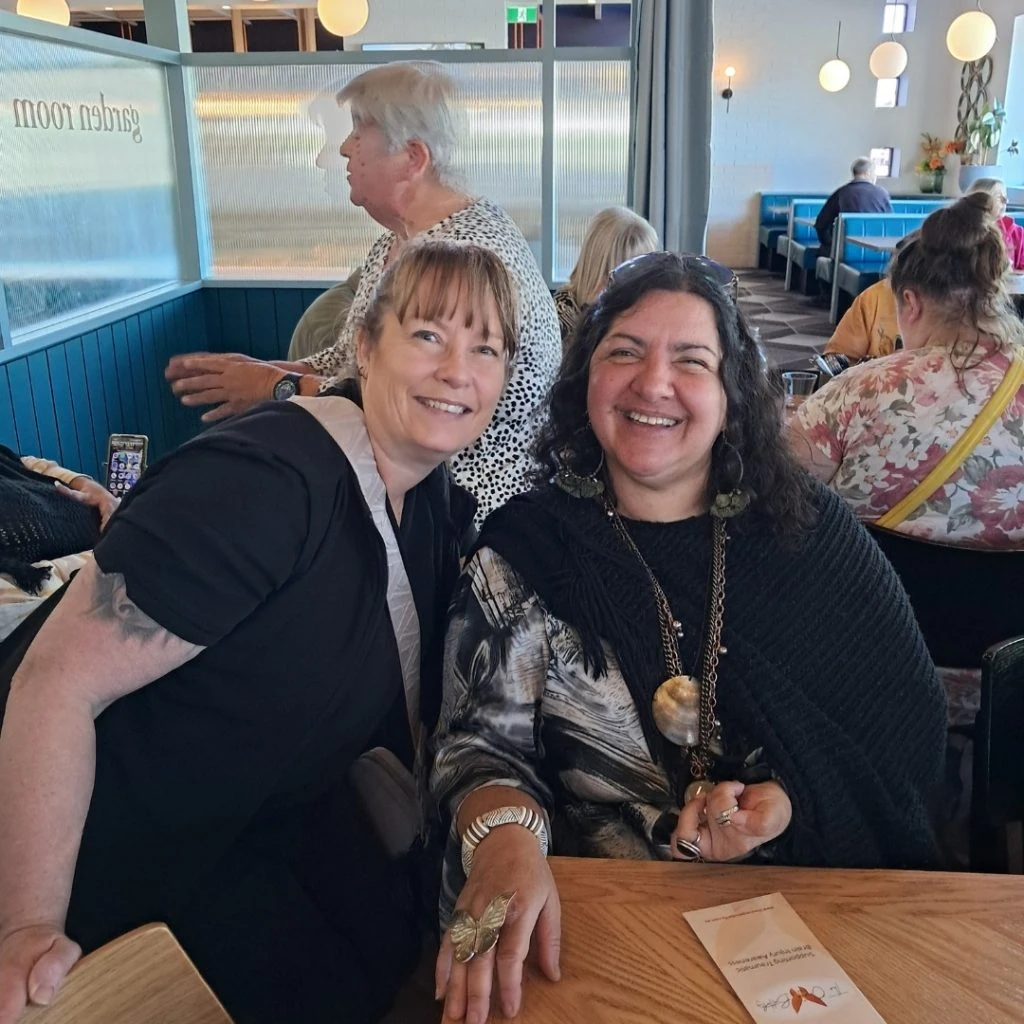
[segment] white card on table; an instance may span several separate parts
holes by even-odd
[[[755,1022],[793,1021],[826,1022],[830,1024],[885,1024],[883,1019],[779,892],[774,894],[684,913],[685,918]]]

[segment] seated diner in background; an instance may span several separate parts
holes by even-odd
[[[659,245],[656,231],[647,220],[626,207],[617,206],[602,210],[591,220],[569,281],[554,293],[555,306],[559,319],[563,348],[568,345],[584,308],[594,300],[604,286],[612,270],[633,257],[657,250]]]
[[[346,280],[334,285],[317,297],[303,313],[293,331],[287,354],[287,361],[298,361],[331,347],[336,343],[347,321],[349,311],[354,301],[361,273],[358,267]]]
[[[887,275],[856,296],[834,331],[823,351],[844,356],[852,363],[888,355],[896,350],[899,333],[895,300]],[[899,251],[912,239],[917,238],[916,230],[903,238],[895,246],[894,253]]]
[[[821,243],[823,256],[831,251],[834,223],[839,214],[849,212],[876,213],[892,213],[891,201],[887,192],[876,184],[876,173],[873,162],[868,157],[858,157],[851,165],[851,180],[830,195],[816,218],[815,229]]]
[[[533,936],[545,975],[558,978],[559,900],[544,852],[578,856],[828,866],[929,868],[941,863],[929,812],[941,780],[946,706],[916,622],[894,572],[840,499],[802,472],[782,440],[777,389],[763,373],[757,348],[735,305],[703,260],[661,251],[620,266],[581,322],[552,393],[550,421],[537,448],[543,470],[535,488],[489,516],[451,608],[432,792],[451,819],[442,883],[443,938],[436,979],[450,1019],[483,1024],[495,966],[504,1013],[519,1007],[523,961]],[[512,910],[493,951],[473,955],[471,919],[500,918],[511,892]]]
[[[90,477],[61,467],[55,461],[29,456],[20,456],[0,444],[0,641],[7,637],[36,607],[68,581],[72,574],[85,566],[91,558],[90,553],[108,519],[118,506],[118,499]]]
[[[446,460],[485,430],[511,370],[517,334],[513,286],[499,258],[476,246],[434,240],[406,248],[384,274],[366,313],[356,348],[358,376],[337,395],[267,404],[201,435],[152,467],[133,488],[95,548],[95,557],[51,603],[37,633],[0,666],[0,1024],[14,1024],[27,1002],[46,1004],[80,955],[145,922],[165,921],[237,1024],[376,1022],[421,955],[418,847],[390,852],[349,770],[364,753],[384,743],[411,773],[439,711],[443,620],[471,528],[473,501],[451,482]]]
[[[1006,213],[1008,198],[1005,183],[998,178],[979,178],[972,183],[967,194],[983,192],[993,197],[995,204],[994,214],[998,219],[998,224],[1006,246],[1007,256],[1013,270],[1018,271],[1024,270],[1024,226],[1018,224]]]
[[[917,237],[894,256],[889,273],[904,351],[848,370],[806,400],[788,426],[789,441],[796,457],[845,501],[858,518],[910,536],[956,546],[1003,550],[1024,550],[1024,391],[1017,387],[1005,392],[1002,409],[989,404],[1000,400],[1000,387],[1014,369],[1024,330],[1006,295],[1006,249],[996,221],[997,205],[989,195],[979,191],[929,215]],[[918,489],[953,445],[966,435],[987,408],[996,417],[927,496]],[[969,724],[978,710],[977,678],[972,686],[949,688],[951,723]]]
[[[438,63],[390,62],[356,75],[338,94],[338,103],[349,105],[353,128],[339,150],[347,162],[350,199],[385,229],[371,248],[362,267],[358,290],[339,338],[332,347],[296,362],[262,362],[240,355],[192,354],[172,357],[164,374],[184,405],[217,405],[202,417],[207,422],[241,412],[257,402],[296,393],[312,396],[327,390],[337,377],[350,375],[359,325],[382,273],[413,237],[471,242],[497,254],[515,284],[519,305],[518,357],[511,381],[485,435],[452,459],[453,478],[479,501],[478,519],[524,488],[533,464],[528,452],[542,423],[549,390],[561,357],[560,335],[553,300],[525,237],[510,216],[488,199],[471,195],[463,186],[457,166],[460,114],[456,84]]]

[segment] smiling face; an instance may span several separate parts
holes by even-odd
[[[423,318],[421,309],[438,307],[438,302],[412,301],[403,322],[390,308],[383,311],[378,338],[371,342],[363,331],[357,346],[357,359],[365,374],[362,384],[364,415],[371,434],[393,457],[417,463],[438,464],[476,441],[489,424],[506,381],[507,364],[497,306],[489,295],[474,304],[459,291],[432,318]]]
[[[378,221],[392,208],[401,185],[406,181],[409,161],[407,151],[390,152],[383,132],[372,122],[355,123],[352,130],[340,146],[340,155],[346,160],[351,203],[363,208]]]
[[[659,507],[674,509],[673,518],[681,518],[704,510],[712,447],[726,422],[726,397],[720,374],[722,354],[713,308],[706,300],[689,293],[653,291],[615,319],[591,358],[587,402],[593,432],[604,452],[609,478],[620,505],[627,510],[656,501]]]

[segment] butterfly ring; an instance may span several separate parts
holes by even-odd
[[[453,946],[455,960],[459,963],[467,963],[478,955],[484,955],[496,945],[501,928],[505,922],[509,905],[516,894],[515,891],[499,895],[490,901],[479,918],[475,918],[465,910],[456,910],[451,920],[449,931]]]

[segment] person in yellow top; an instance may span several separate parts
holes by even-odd
[[[899,331],[897,323],[895,298],[887,278],[884,278],[858,295],[842,318],[824,349],[824,353],[840,353],[854,361],[888,355],[895,350],[895,341]]]

